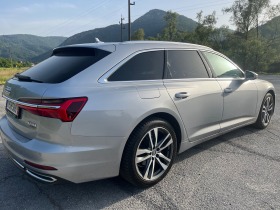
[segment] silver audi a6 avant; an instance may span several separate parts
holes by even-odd
[[[62,179],[78,183],[121,175],[125,179],[135,185],[143,187],[150,186],[162,180],[170,169],[176,155],[200,143],[237,128],[250,124],[262,129],[268,126],[274,111],[275,101],[275,90],[271,83],[257,79],[257,74],[250,71],[243,71],[225,56],[207,47],[192,44],[164,42],[141,41],[136,42],[83,44],[60,47],[54,49],[51,57],[9,80],[4,87],[3,96],[6,100],[6,115],[0,121],[1,135],[3,144],[12,160],[29,175],[41,181],[52,182]]]

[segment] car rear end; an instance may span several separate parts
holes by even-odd
[[[30,175],[38,180],[46,182],[54,182],[59,178],[65,179],[76,183],[86,181],[112,176],[115,171],[113,162],[108,160],[106,151],[111,151],[119,142],[115,141],[110,147],[101,137],[93,139],[87,136],[77,135],[72,135],[71,130],[72,124],[75,119],[83,109],[89,110],[87,91],[83,91],[82,85],[74,86],[67,85],[68,80],[75,81],[75,77],[91,67],[94,72],[94,65],[112,53],[115,49],[113,45],[97,45],[93,47],[81,46],[73,46],[55,49],[50,58],[11,79],[4,85],[3,96],[6,100],[6,115],[0,120],[0,131],[3,144],[12,160]],[[104,171],[104,166],[110,167]],[[82,84],[82,81],[76,82]]]

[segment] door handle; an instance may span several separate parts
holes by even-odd
[[[188,93],[186,92],[180,92],[175,94],[175,98],[179,99],[183,99],[189,97]]]
[[[230,88],[225,88],[224,91],[226,93],[231,93],[233,90]]]

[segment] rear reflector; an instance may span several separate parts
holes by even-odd
[[[27,99],[19,100],[27,104],[36,105],[35,107],[33,106],[24,105],[20,104],[19,107],[29,112],[40,116],[59,119],[64,122],[72,122],[82,109],[86,103],[88,98],[84,97],[80,97],[82,98],[59,99],[45,99],[41,100]]]
[[[51,166],[47,166],[41,165],[35,163],[29,162],[31,161],[24,160],[24,162],[30,166],[32,166],[32,167],[44,170],[57,170],[57,169]]]

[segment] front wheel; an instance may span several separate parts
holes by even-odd
[[[177,141],[175,133],[173,127],[167,122],[161,119],[153,119],[149,121],[138,126],[135,130],[131,135],[125,147],[122,159],[121,166],[120,175],[125,179],[131,183],[137,186],[142,187],[147,187],[151,186],[155,184],[165,177],[172,165],[176,154],[177,148]]]
[[[255,127],[262,129],[266,128],[269,124],[271,120],[272,114],[273,116],[275,104],[274,99],[271,93],[267,93],[264,98],[259,112],[258,118],[255,124]]]

